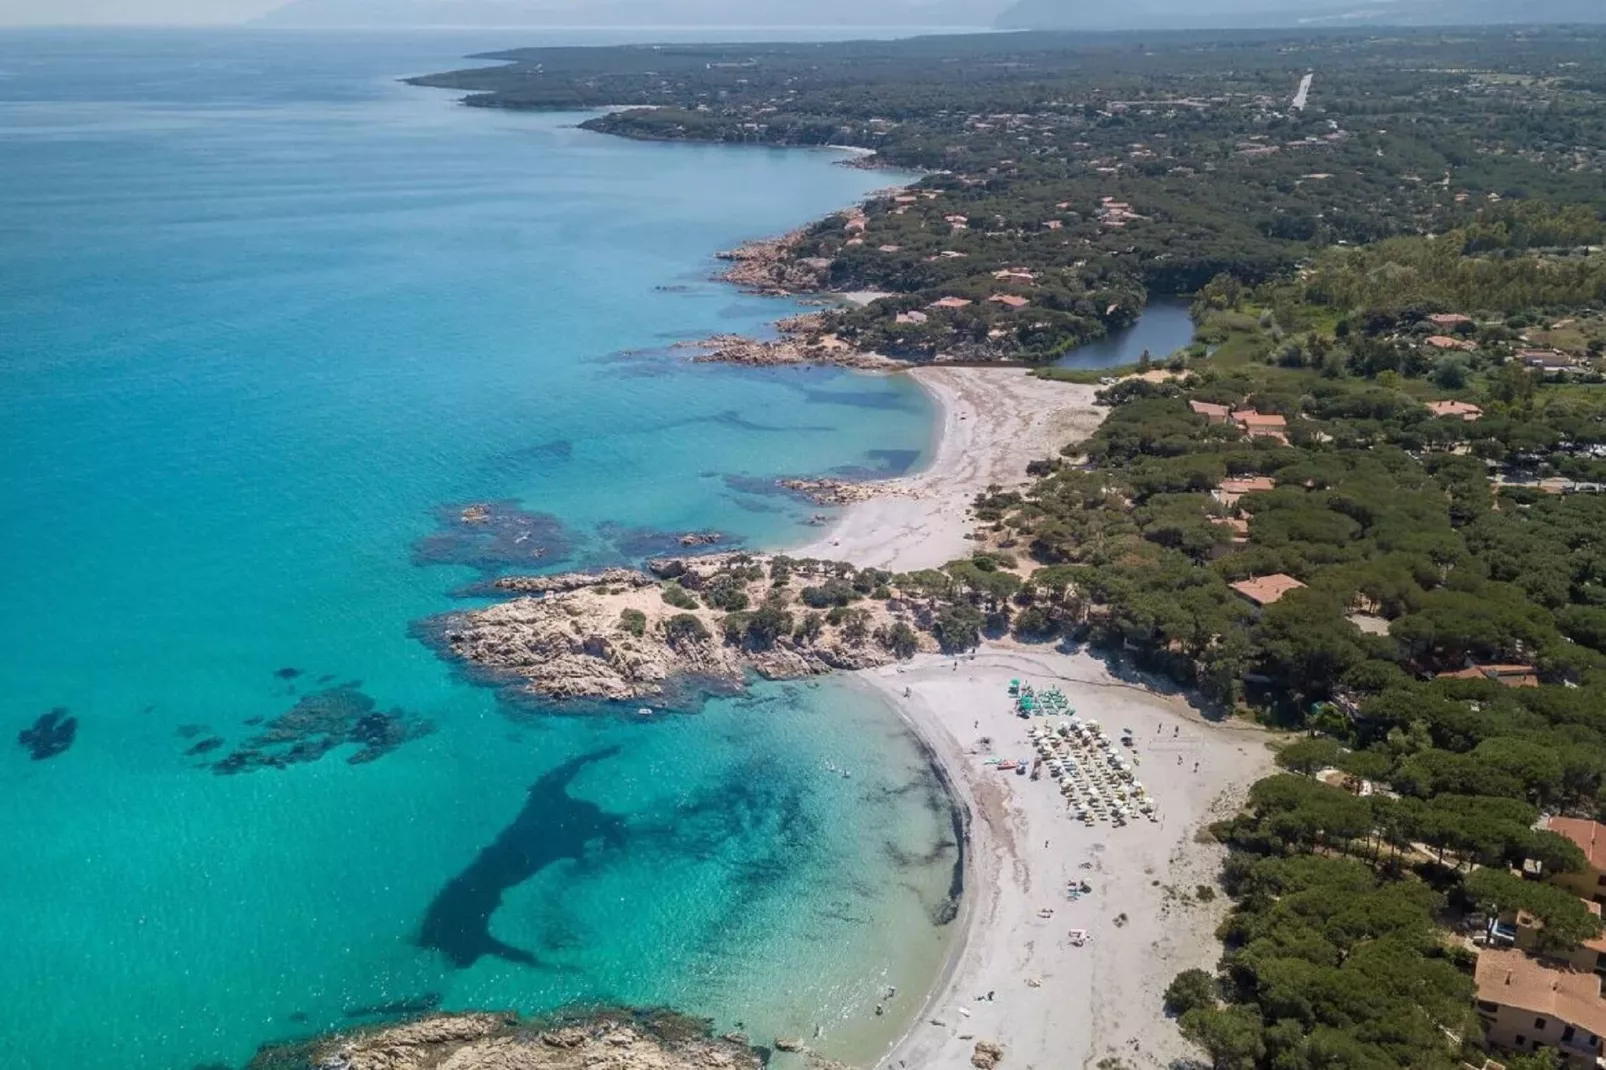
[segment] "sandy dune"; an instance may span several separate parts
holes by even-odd
[[[1271,769],[1264,733],[1244,725],[1207,723],[1180,698],[1162,696],[1112,678],[1098,659],[1009,645],[986,646],[973,657],[954,659],[930,655],[854,676],[887,695],[939,754],[972,818],[962,941],[921,1016],[880,1065],[931,1070],[968,1068],[977,1040],[1002,1044],[1006,1068],[1075,1070],[1114,1054],[1134,1068],[1159,1068],[1190,1052],[1162,1011],[1162,991],[1176,973],[1188,967],[1212,967],[1220,951],[1212,932],[1227,908],[1223,896],[1201,903],[1194,889],[1214,882],[1223,849],[1197,835],[1204,825],[1235,810],[1249,784]],[[1157,801],[1160,821],[1087,827],[1069,816],[1054,781],[1004,773],[983,764],[989,754],[1027,758],[1026,722],[1013,714],[1006,684],[1013,677],[1061,687],[1081,715],[1095,717],[1112,733],[1130,727],[1137,738],[1140,775]],[[1066,894],[1068,881],[1092,883],[1093,893],[1073,903]],[[1071,929],[1092,932],[1088,946],[1072,946]]]
[[[1102,420],[1103,412],[1092,400],[1097,388],[1035,379],[1022,368],[931,367],[906,372],[935,398],[943,414],[933,463],[915,475],[876,484],[882,494],[848,506],[821,539],[786,552],[796,556],[846,560],[861,566],[905,571],[942,565],[969,553],[970,505],[988,485],[1019,486],[1027,481],[1025,470],[1029,461],[1055,455],[1063,444],[1089,436]]]

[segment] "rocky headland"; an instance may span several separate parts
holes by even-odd
[[[249,1064],[248,1070],[758,1070],[762,1063],[758,1052],[741,1041],[709,1037],[700,1023],[671,1014],[643,1015],[612,1011],[548,1027],[520,1020],[516,1015],[495,1013],[436,1014],[408,1022],[366,1030],[333,1034],[295,1043],[265,1047]]]
[[[716,253],[717,258],[730,264],[716,277],[751,292],[775,296],[783,296],[804,292],[815,292],[825,287],[832,262],[829,258],[799,256],[800,248],[806,236],[806,229],[799,229],[780,236],[745,242],[733,249]]]
[[[762,340],[735,334],[722,334],[691,342],[678,343],[676,347],[697,351],[691,359],[695,363],[721,363],[751,366],[828,365],[875,371],[887,371],[908,367],[907,363],[878,354],[856,350],[833,334],[802,328],[784,332],[776,339]]]
[[[661,696],[676,678],[697,677],[739,685],[749,672],[777,680],[876,666],[937,645],[929,633],[934,608],[923,596],[889,588],[892,574],[833,562],[737,553],[656,560],[645,573],[619,569],[545,577],[509,577],[496,586],[522,596],[494,605],[439,617],[434,631],[447,651],[478,669],[517,681],[518,688],[540,697],[636,700]]]

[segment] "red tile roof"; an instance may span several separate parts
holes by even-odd
[[[1232,588],[1256,604],[1262,606],[1274,603],[1293,590],[1302,588],[1306,585],[1291,576],[1281,573],[1241,581],[1231,584]]]
[[[1545,820],[1545,828],[1570,840],[1584,852],[1591,867],[1598,870],[1606,870],[1606,827],[1595,821],[1579,818],[1551,817]]]
[[[1555,1018],[1599,1036],[1606,1034],[1606,1000],[1601,999],[1601,980],[1596,974],[1550,967],[1518,950],[1484,950],[1479,954],[1475,974],[1477,1000],[1516,1008],[1539,1016]]]

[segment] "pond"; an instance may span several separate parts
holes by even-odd
[[[1191,300],[1185,296],[1152,296],[1148,305],[1133,326],[1112,331],[1103,339],[1074,348],[1055,362],[1057,368],[1098,369],[1135,363],[1146,349],[1155,361],[1162,361],[1174,352],[1191,344],[1194,338],[1194,324],[1189,314]]]

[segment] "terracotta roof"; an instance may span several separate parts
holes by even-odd
[[[1211,418],[1226,418],[1231,414],[1228,406],[1194,400],[1190,400],[1189,405],[1192,412]]]
[[[1231,584],[1232,588],[1256,604],[1262,606],[1274,603],[1293,590],[1305,587],[1303,583],[1288,575],[1279,573],[1238,582]]]
[[[989,297],[989,301],[1002,304],[1014,309],[1018,309],[1029,304],[1029,300],[1027,298],[1015,295],[1003,294],[996,294]]]
[[[1457,313],[1440,313],[1427,316],[1428,320],[1438,326],[1445,327],[1455,326],[1473,322],[1471,317]]]
[[[1436,678],[1463,679],[1488,679],[1502,684],[1508,687],[1538,687],[1539,683],[1535,668],[1530,665],[1510,664],[1498,665],[1475,665],[1456,671],[1437,674]]]
[[[1464,350],[1476,348],[1474,344],[1451,337],[1440,335],[1433,335],[1425,339],[1425,344],[1435,348]]]
[[[1545,820],[1545,828],[1570,840],[1582,849],[1593,869],[1606,869],[1606,828],[1597,822],[1586,819],[1559,817],[1551,817]]]
[[[1516,1008],[1538,1016],[1553,1017],[1583,1029],[1596,1036],[1606,1035],[1606,1000],[1601,999],[1601,980],[1596,974],[1550,967],[1518,950],[1486,950],[1479,954],[1475,974],[1478,1000]]]
[[[1212,524],[1220,524],[1224,527],[1230,527],[1236,535],[1249,535],[1249,522],[1234,516],[1214,516],[1208,521]]]
[[[928,307],[934,308],[955,309],[966,307],[972,303],[969,299],[950,296],[944,297],[932,302]]]
[[[1459,417],[1464,420],[1475,420],[1481,417],[1482,409],[1478,405],[1466,402],[1453,400],[1439,400],[1425,403],[1427,408],[1436,417]]]
[[[1281,415],[1260,413],[1254,410],[1238,410],[1231,413],[1232,419],[1246,428],[1261,429],[1280,429],[1286,427],[1286,419]]]
[[[1240,494],[1269,491],[1275,489],[1275,481],[1270,477],[1260,476],[1241,478],[1232,478],[1223,480],[1218,489],[1228,494]]]

